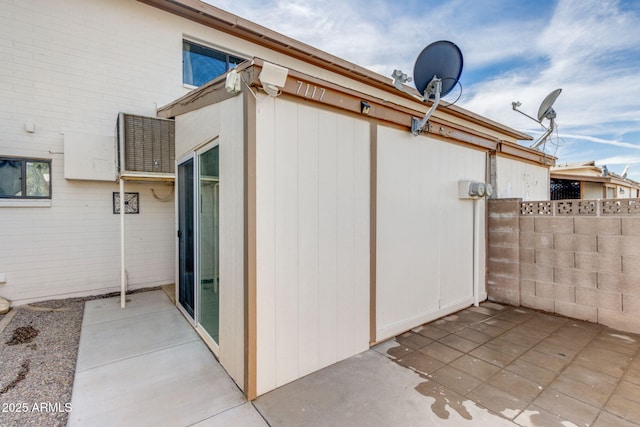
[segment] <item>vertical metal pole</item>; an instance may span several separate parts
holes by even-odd
[[[474,199],[473,202],[473,272],[473,286],[474,302],[474,306],[479,306],[479,251],[479,232],[480,228],[479,219],[479,206],[478,199]]]
[[[125,218],[124,181],[121,177],[119,181],[120,203],[120,258],[121,290],[121,308],[125,308],[126,304],[126,279],[125,256]]]

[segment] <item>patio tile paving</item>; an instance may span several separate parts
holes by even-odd
[[[607,403],[605,407],[608,411],[623,418],[635,423],[640,424],[640,386],[622,380]]]
[[[439,342],[460,351],[464,353],[468,352],[479,346],[480,344],[464,338],[454,333],[444,337],[439,340]]]
[[[475,349],[469,353],[472,356],[476,357],[494,365],[501,367],[504,367],[513,361],[517,356],[504,353],[500,351],[485,344]]]
[[[521,359],[543,368],[559,373],[572,361],[572,358],[562,354],[548,354],[537,351],[534,346],[534,348],[525,353],[521,357]]]
[[[437,326],[429,324],[430,325],[421,326],[412,330],[413,331],[419,334],[434,340],[436,340],[450,334],[451,332],[445,330],[437,327]]]
[[[557,377],[549,386],[551,388],[589,404],[598,407],[603,407],[613,392],[617,385],[618,381],[614,378],[602,373],[579,366],[569,366],[566,370]]]
[[[638,424],[629,421],[624,419],[603,410],[593,425],[593,427],[637,427]]]
[[[545,389],[533,402],[533,404],[561,417],[579,426],[591,426],[599,413],[599,408],[594,407],[564,394],[551,389]]]
[[[499,389],[488,384],[483,383],[466,396],[484,407],[502,415],[506,418],[511,419],[515,418],[523,409],[525,409],[529,402],[521,400],[512,394]]]
[[[429,344],[433,342],[433,340],[426,337],[415,332],[409,331],[395,338],[397,342],[405,346],[416,350],[424,347]]]
[[[518,358],[508,365],[504,369],[538,384],[545,387],[554,380],[558,374],[557,373],[531,363],[521,358]]]
[[[443,385],[460,394],[465,395],[483,383],[483,381],[473,376],[448,365],[439,369],[429,377],[435,381]]]
[[[530,403],[544,389],[538,384],[530,381],[525,378],[506,370],[502,370],[487,380],[487,383],[495,387],[513,395],[519,399]]]
[[[624,374],[626,369],[632,360],[631,356],[613,351],[597,346],[588,346],[576,358],[576,362],[577,364],[606,374],[620,379]]]
[[[444,366],[444,363],[419,351],[415,351],[407,355],[397,359],[397,363],[402,366],[410,368],[422,374],[430,374]]]
[[[420,349],[419,351],[444,363],[449,363],[453,361],[463,355],[463,353],[439,342],[434,342]]]
[[[464,355],[450,364],[450,365],[479,379],[485,381],[488,379],[501,369],[496,366],[477,358],[468,355]]]
[[[522,426],[565,427],[569,425],[622,426],[640,426],[640,336],[610,329],[604,326],[534,311],[504,306],[500,311],[496,303],[484,303],[412,330],[419,334],[424,334],[434,341],[413,354],[413,365],[419,359],[418,354],[428,354],[432,359],[420,360],[430,382],[421,386],[453,395],[453,401],[465,398],[515,424]],[[466,312],[485,315],[485,319],[472,322]],[[465,325],[455,331],[452,324]]]

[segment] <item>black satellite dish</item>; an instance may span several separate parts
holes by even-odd
[[[442,80],[442,87],[440,95],[442,97],[446,96],[455,87],[459,80],[463,66],[463,59],[462,54],[458,46],[449,41],[437,41],[427,46],[419,55],[415,62],[414,69],[414,80],[416,88],[425,98],[432,99],[436,96],[433,94],[425,94],[425,91],[434,77]]]
[[[417,98],[424,102],[428,100],[433,100],[432,106],[422,119],[412,118],[411,132],[415,136],[421,133],[429,118],[438,106],[441,96],[446,96],[457,85],[462,71],[463,63],[462,54],[458,46],[449,41],[437,41],[424,48],[416,60],[414,67],[414,79],[416,88],[423,97],[418,97],[407,89],[404,84],[412,80],[400,70],[395,70],[392,74],[396,88]]]

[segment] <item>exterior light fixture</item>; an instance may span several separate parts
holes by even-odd
[[[368,115],[371,109],[371,108],[370,104],[363,100],[361,102],[360,108],[361,106],[361,113],[367,115]]]

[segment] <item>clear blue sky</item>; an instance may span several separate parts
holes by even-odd
[[[425,45],[438,40],[450,40],[461,48],[464,58],[464,67],[461,78],[463,90],[459,105],[474,112],[537,137],[542,131],[540,126],[512,110],[511,101],[521,101],[521,110],[535,117],[540,103],[547,94],[558,87],[564,89],[554,106],[557,113],[558,132],[544,150],[558,157],[558,163],[593,160],[599,165],[606,164],[611,171],[620,173],[630,163],[629,177],[640,182],[640,1],[636,0],[452,0],[206,0],[211,4],[318,48],[387,76],[397,67],[411,75],[415,58]],[[452,101],[456,94],[455,88],[446,100]]]

